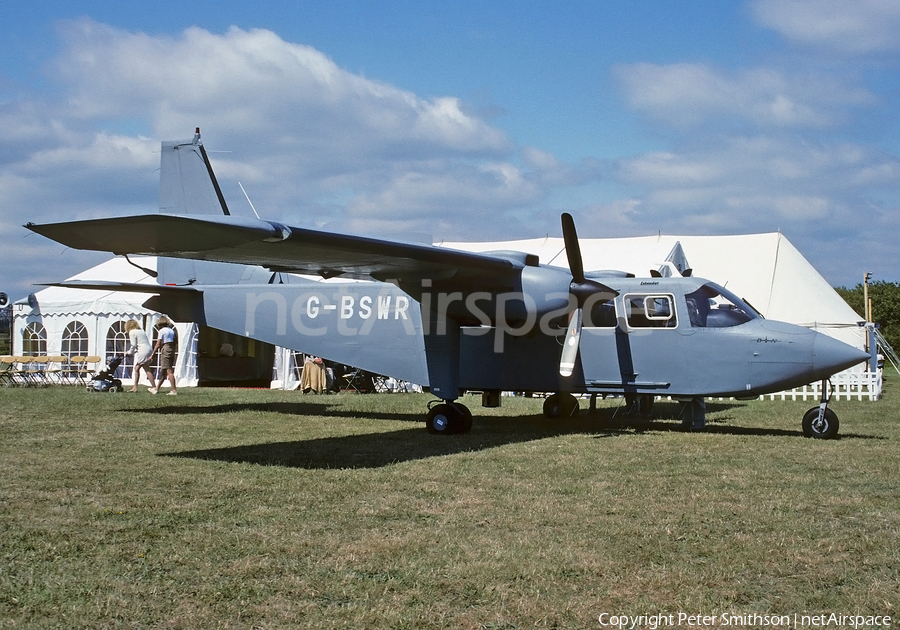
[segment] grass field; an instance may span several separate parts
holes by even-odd
[[[841,440],[823,441],[802,438],[799,419],[812,402],[710,402],[708,433],[674,432],[677,403],[657,402],[658,419],[641,428],[611,418],[612,406],[573,420],[544,420],[539,399],[505,399],[501,409],[480,409],[477,398],[467,399],[477,419],[470,435],[430,436],[422,424],[427,395],[304,396],[291,392],[185,388],[177,398],[139,394],[89,394],[81,388],[0,389],[0,628],[600,628],[599,614],[891,614],[900,624],[900,406],[889,388],[882,402],[833,402],[841,421]]]

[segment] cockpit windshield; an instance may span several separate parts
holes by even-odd
[[[694,292],[685,295],[692,327],[707,328],[719,328],[736,326],[760,317],[756,311],[735,295],[723,287],[712,283],[707,283]]]

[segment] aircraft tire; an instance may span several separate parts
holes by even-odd
[[[570,394],[555,393],[546,398],[543,407],[543,415],[548,418],[571,417],[577,416],[579,411],[579,403],[577,398]]]
[[[429,410],[426,420],[426,428],[430,434],[450,434],[452,425],[452,413],[448,409],[448,405],[444,404],[439,404]]]
[[[443,435],[466,433],[471,430],[473,419],[470,410],[464,405],[451,402],[437,405],[430,410],[426,418],[426,427],[429,433]]]
[[[547,418],[555,418],[561,416],[561,403],[559,394],[553,394],[545,399],[543,406],[543,415]]]
[[[819,407],[813,407],[804,415],[802,423],[803,433],[806,437],[821,439],[836,439],[839,429],[839,419],[835,412],[828,408],[825,411],[823,421],[820,426],[818,422]]]

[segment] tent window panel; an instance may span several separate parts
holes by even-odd
[[[72,321],[64,330],[62,341],[62,354],[70,358],[76,356],[87,356],[89,349],[89,341],[87,328],[80,321]]]
[[[23,356],[41,356],[47,354],[47,335],[45,327],[39,322],[30,322],[23,331]]]
[[[89,351],[89,342],[87,328],[80,322],[76,320],[69,323],[63,332],[61,348],[61,354],[66,357],[65,367],[71,370],[75,369],[72,365],[71,358],[78,356],[87,356]]]
[[[124,359],[115,374],[115,378],[124,379],[130,378],[132,375],[134,359],[134,355],[129,354],[125,354],[130,343],[128,334],[125,330],[126,322],[121,320],[112,324],[107,332],[105,348],[106,357],[105,358],[107,363],[117,356],[124,356]]]

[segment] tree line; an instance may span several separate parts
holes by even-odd
[[[875,281],[868,284],[868,295],[872,305],[872,320],[880,325],[881,333],[892,347],[896,350],[900,350],[900,282]],[[852,289],[841,286],[834,289],[863,320],[865,311],[864,302],[865,286],[861,283]]]
[[[7,355],[11,353],[11,340],[10,336],[12,324],[12,305],[10,304],[0,309],[0,355]]]

